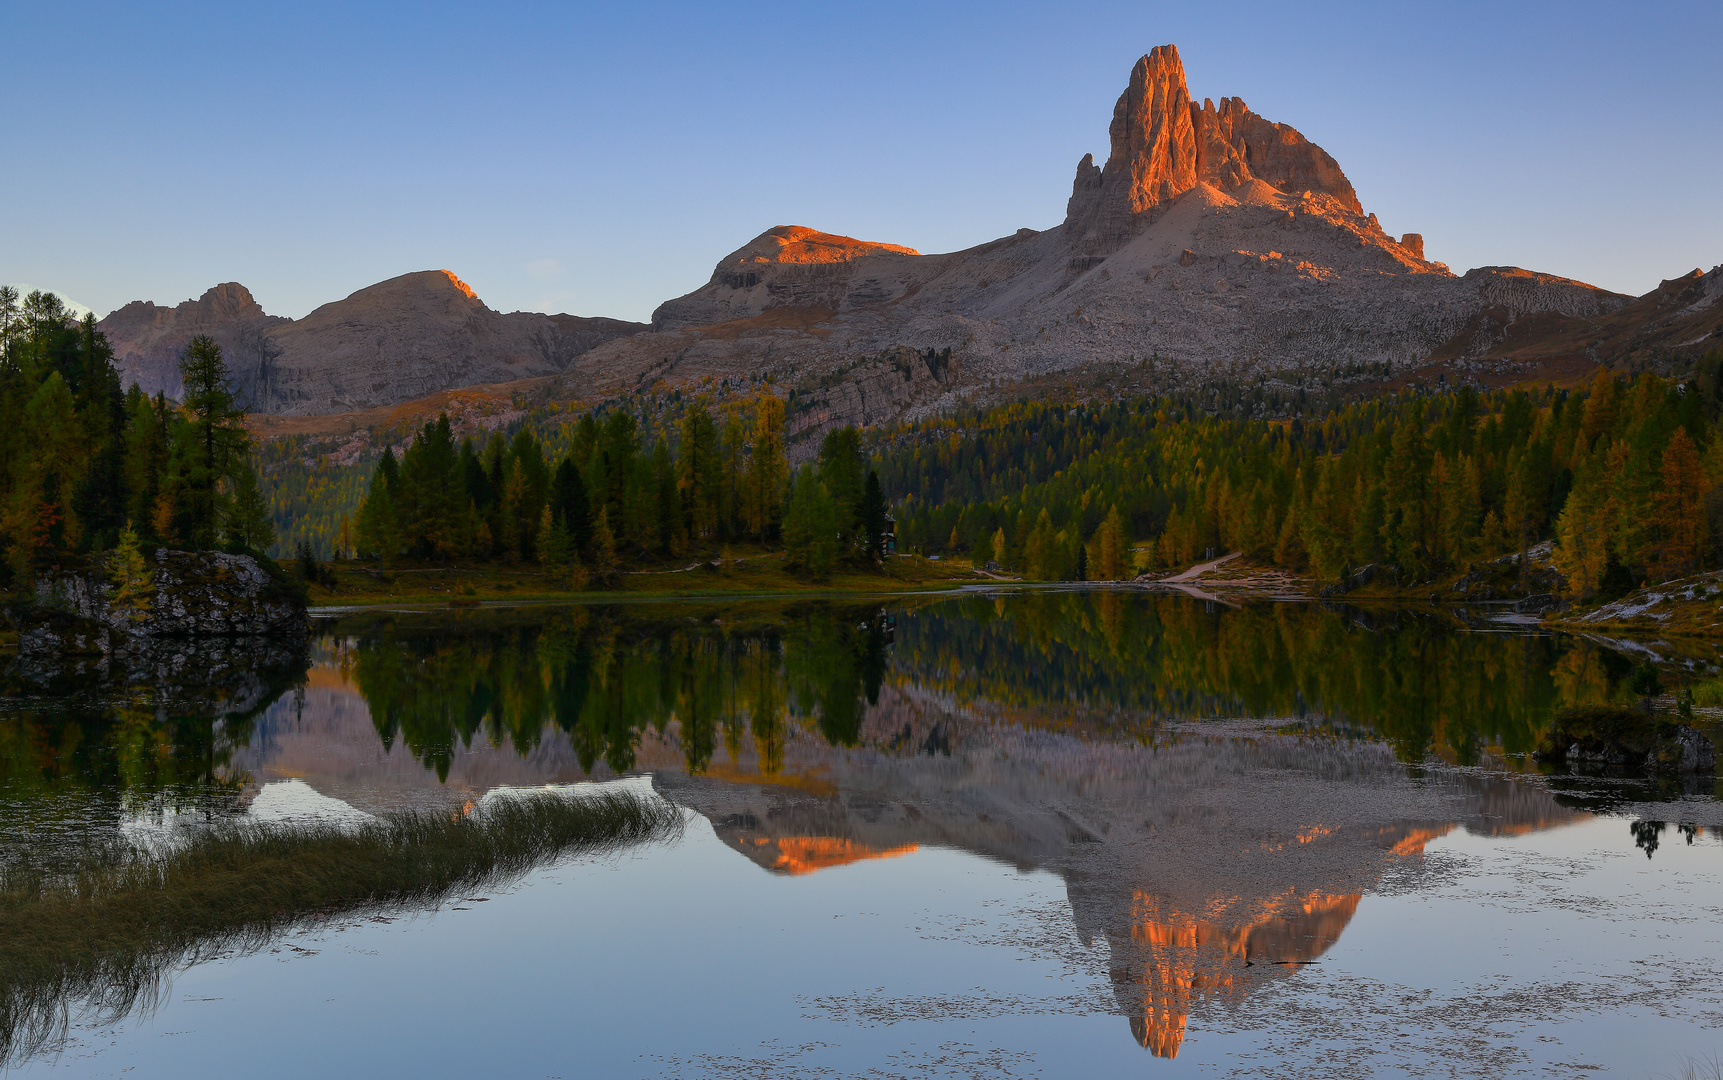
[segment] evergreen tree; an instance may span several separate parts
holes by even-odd
[[[790,568],[816,578],[827,576],[837,559],[839,543],[838,507],[813,469],[804,468],[795,480],[786,506],[783,527],[786,561]]]
[[[759,396],[753,428],[753,440],[748,467],[746,527],[758,540],[767,543],[775,541],[781,533],[783,505],[789,474],[784,445],[784,402],[774,394],[766,391]]]
[[[592,522],[585,484],[572,454],[559,462],[554,475],[550,505],[554,516],[568,534],[577,550],[584,550],[590,541],[592,530]]]
[[[275,542],[275,530],[268,508],[259,491],[256,470],[247,462],[236,467],[233,493],[228,501],[225,528],[228,543],[243,549],[262,552]]]
[[[395,507],[409,555],[444,560],[463,553],[470,501],[462,481],[459,457],[446,413],[435,422],[426,422],[402,459]]]
[[[819,452],[819,479],[835,505],[839,548],[845,554],[857,547],[862,529],[860,510],[864,487],[864,462],[861,452],[859,434],[853,426],[848,426],[826,433]]]
[[[196,548],[213,547],[226,516],[224,482],[230,479],[250,446],[250,437],[243,424],[244,414],[233,398],[220,346],[207,335],[192,338],[180,360],[179,371],[182,383],[182,409],[188,422],[174,448],[176,531]]]
[[[977,569],[983,569],[987,563],[994,560],[992,537],[985,534],[972,546],[970,556],[972,565]]]
[[[361,554],[377,557],[387,564],[400,557],[406,546],[397,500],[400,483],[400,473],[392,448],[386,448],[377,465],[366,497],[359,510],[356,541]]]
[[[638,426],[633,416],[624,410],[619,410],[612,413],[605,422],[599,444],[598,459],[605,506],[612,529],[623,520],[624,502],[628,487],[635,474],[635,459],[638,453]]]
[[[877,561],[883,558],[888,515],[888,506],[876,471],[869,469],[867,473],[859,509],[863,551],[869,559]]]
[[[697,544],[716,539],[719,521],[719,496],[720,492],[718,435],[705,399],[701,397],[694,400],[684,412],[680,428],[680,447],[678,469],[678,484],[690,541]]]

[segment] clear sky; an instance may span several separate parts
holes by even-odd
[[[450,268],[494,307],[646,319],[658,302],[704,284],[717,260],[771,225],[794,224],[940,252],[1059,222],[1080,155],[1105,157],[1110,110],[1138,56],[1162,42],[1179,45],[1195,97],[1239,96],[1267,119],[1292,124],[1335,156],[1386,230],[1423,232],[1429,255],[1456,268],[1513,263],[1639,294],[1665,278],[1723,261],[1723,98],[1718,79],[1723,3],[1602,4],[1042,3],[694,4],[40,3],[0,0],[0,281],[33,281],[104,313],[134,298],[174,304],[224,280],[246,283],[269,312],[294,316],[397,273]]]

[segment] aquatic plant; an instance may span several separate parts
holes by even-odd
[[[112,1023],[133,1010],[147,1011],[160,1002],[170,974],[202,960],[255,951],[289,930],[338,915],[437,906],[452,895],[492,887],[563,855],[600,852],[675,834],[681,827],[680,811],[668,803],[619,793],[577,798],[550,792],[494,800],[468,814],[403,813],[353,826],[330,824],[220,824],[182,845],[154,851],[111,841],[68,855],[20,859],[0,868],[0,1068],[60,1043],[73,1020]]]

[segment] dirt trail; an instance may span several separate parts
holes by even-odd
[[[1223,564],[1239,557],[1243,552],[1235,551],[1217,559],[1207,562],[1197,564],[1182,572],[1167,578],[1161,579],[1162,583],[1172,583],[1193,581],[1203,574],[1213,570]]]

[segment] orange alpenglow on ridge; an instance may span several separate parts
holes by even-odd
[[[1158,1057],[1176,1058],[1185,1035],[1189,1013],[1194,1003],[1205,995],[1241,995],[1246,988],[1236,979],[1231,960],[1254,960],[1287,965],[1289,970],[1320,955],[1336,941],[1355,912],[1361,894],[1313,894],[1297,905],[1302,910],[1288,918],[1270,916],[1227,928],[1167,908],[1160,899],[1137,891],[1134,898],[1129,962],[1113,971],[1114,983],[1136,983],[1141,989],[1141,1014],[1131,1018],[1132,1031],[1139,1044]]]
[[[803,226],[778,226],[765,232],[724,260],[720,266],[753,263],[815,264],[843,263],[862,257],[876,255],[916,256],[920,253],[912,248],[897,245],[864,241],[851,237],[825,233]]]
[[[440,272],[446,275],[452,285],[461,292],[465,294],[468,298],[476,301],[478,299],[474,290],[460,279],[451,271],[445,269]]]
[[[900,857],[917,851],[920,845],[913,844],[887,849],[876,849],[845,839],[826,837],[783,837],[764,842],[775,844],[778,858],[767,868],[775,872],[793,876],[805,875],[824,869],[865,860]]]

